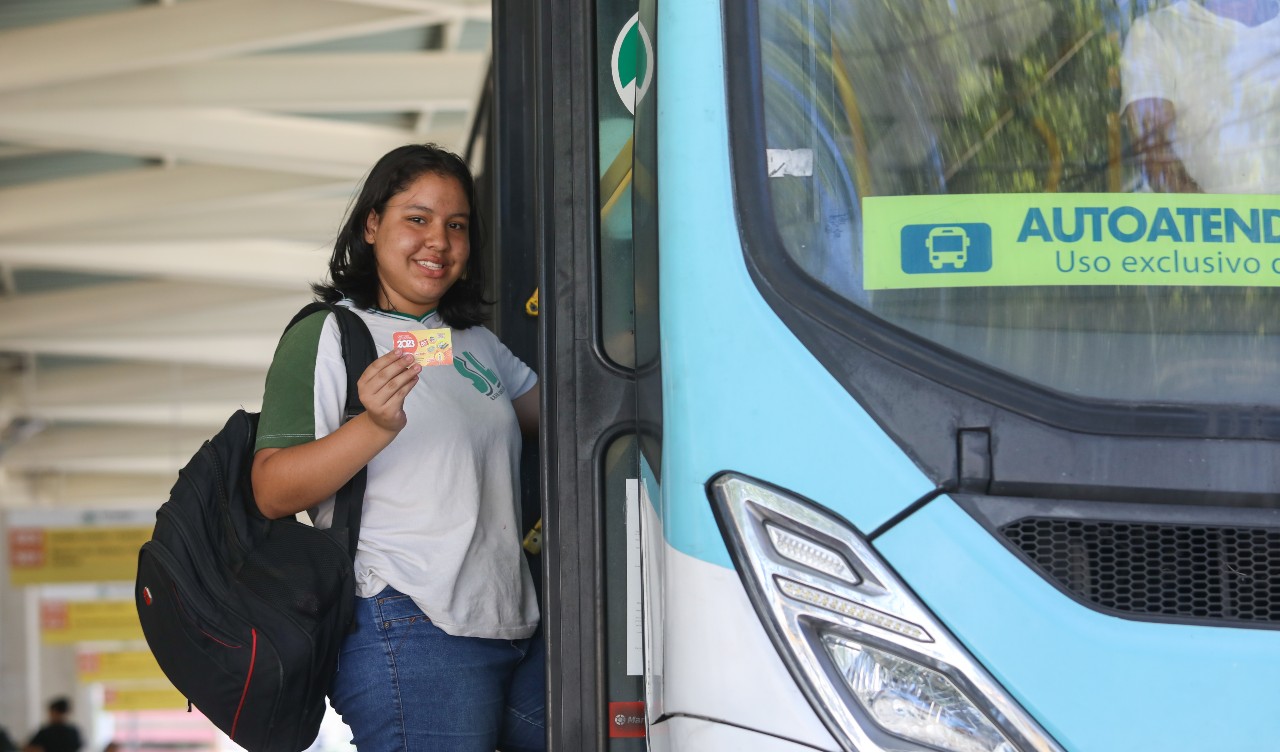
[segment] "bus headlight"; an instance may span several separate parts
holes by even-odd
[[[1060,748],[901,582],[861,536],[833,515],[786,492],[729,472],[717,477],[708,485],[717,516],[750,597],[783,660],[828,728],[846,750],[864,752],[943,749],[949,752],[1062,752]]]
[[[1016,752],[1011,743],[944,674],[892,654],[833,635],[825,635],[822,642],[857,700],[872,719],[891,733],[956,752]]]

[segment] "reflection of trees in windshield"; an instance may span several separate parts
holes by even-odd
[[[1167,150],[1168,141],[1129,131],[1141,118],[1122,119],[1121,87],[1134,88],[1132,71],[1146,70],[1145,79],[1171,79],[1168,89],[1186,89],[1186,73],[1164,72],[1172,65],[1165,59],[1142,60],[1142,51],[1157,48],[1134,40],[1151,36],[1152,19],[1179,16],[1219,18],[1223,26],[1244,25],[1218,17],[1224,7],[1274,5],[1273,0],[817,0],[763,7],[766,115],[770,146],[789,149],[800,143],[815,149],[819,190],[833,197],[805,195],[796,218],[829,200],[855,207],[859,196],[945,193],[1082,192],[1198,189],[1193,181],[1149,183],[1153,144]],[[1280,85],[1280,19],[1271,18],[1245,32],[1231,32],[1232,47],[1180,67],[1223,68],[1221,75],[1204,74],[1216,99],[1234,106],[1201,105],[1197,133],[1215,125],[1214,156],[1236,160],[1240,174],[1275,165],[1276,185],[1280,185]],[[1173,48],[1217,43],[1200,26]],[[1251,102],[1252,119],[1212,118],[1214,112],[1244,110],[1241,99]],[[1241,134],[1257,132],[1265,114],[1267,137],[1261,141]],[[1260,192],[1263,183],[1221,191]],[[1266,84],[1240,83],[1261,76]]]
[[[1115,69],[1118,52],[1114,37],[1107,35],[1104,16],[1095,0],[1050,4],[1044,0],[997,0],[901,2],[884,0],[862,4],[833,21],[830,41],[857,94],[869,144],[875,194],[958,193],[1106,190],[1109,117],[1116,112]]]
[[[846,295],[859,297],[860,260],[847,252],[859,235],[858,198],[869,195],[1118,190],[1120,182],[1117,58],[1117,35],[1106,33],[1106,22],[1096,0],[1051,4],[1046,0],[870,0],[855,2],[837,0],[763,9],[764,69],[769,146],[776,148],[814,148],[814,186],[795,180],[772,180],[779,221],[798,261],[807,272]],[[846,252],[827,254],[834,244]]]

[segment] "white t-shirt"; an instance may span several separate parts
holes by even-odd
[[[370,598],[388,585],[408,595],[436,625],[449,634],[510,639],[531,636],[539,617],[532,580],[522,549],[519,462],[522,439],[511,400],[535,386],[537,376],[484,327],[451,331],[454,364],[424,367],[404,406],[409,423],[370,463],[355,564],[357,595]],[[339,428],[346,391],[346,377],[337,325],[331,313],[320,312],[293,326],[281,340],[268,375],[256,448],[293,446],[322,437]],[[391,349],[395,332],[445,327],[434,310],[418,320],[402,314],[353,309],[368,326],[380,357]],[[333,498],[313,509],[317,528],[331,524]]]
[[[1163,99],[1174,103],[1176,118],[1172,146],[1193,179],[1208,193],[1280,193],[1280,16],[1254,27],[1214,14],[1196,2],[1180,1],[1136,19],[1125,42],[1121,63],[1123,106],[1145,98]]]

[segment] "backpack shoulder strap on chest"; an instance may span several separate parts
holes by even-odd
[[[358,393],[358,380],[371,362],[376,359],[376,348],[368,328],[360,317],[348,308],[334,303],[314,302],[301,309],[286,326],[286,331],[298,322],[319,311],[332,311],[339,328],[342,354],[346,369],[346,395],[343,413],[343,423],[365,411]],[[331,530],[337,539],[346,542],[348,553],[354,558],[358,542],[361,515],[367,476],[367,468],[362,468],[337,492]],[[345,539],[341,532],[345,528]]]

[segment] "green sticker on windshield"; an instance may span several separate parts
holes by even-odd
[[[1085,285],[1248,286],[1280,286],[1280,196],[1237,195],[1117,194],[1002,194],[875,197],[864,199],[864,289],[897,289],[996,286]]]

